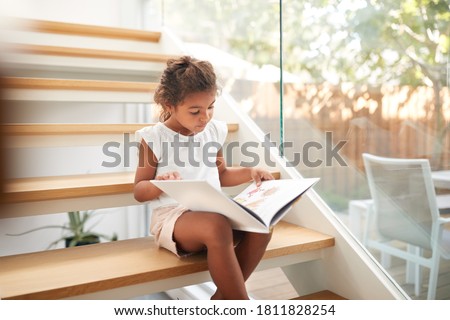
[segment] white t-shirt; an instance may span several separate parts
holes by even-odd
[[[153,152],[158,162],[156,176],[161,175],[167,172],[175,171],[179,172],[182,180],[206,180],[212,185],[220,190],[220,184],[218,172],[216,164],[217,153],[222,147],[225,141],[228,131],[226,123],[213,119],[207,125],[203,131],[192,136],[186,136],[178,133],[172,130],[160,122],[153,126],[149,126],[139,130],[136,133],[136,141],[144,140]],[[150,202],[154,208],[178,203],[164,193],[158,198]]]

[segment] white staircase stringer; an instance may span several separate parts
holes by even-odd
[[[312,273],[319,273],[320,277],[324,283],[324,287],[329,290],[349,299],[409,299],[408,295],[401,288],[370,254],[324,202],[315,191],[310,191],[297,204],[286,217],[286,221],[330,235],[335,238],[335,245],[332,249],[325,252],[320,262],[322,267],[310,268]],[[296,273],[300,274],[302,270],[298,269]],[[288,273],[293,274],[292,269]]]

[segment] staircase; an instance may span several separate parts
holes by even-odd
[[[163,31],[152,32],[45,21],[19,19],[8,32],[8,50],[5,54],[4,104],[14,106],[21,110],[7,117],[8,122],[3,124],[4,148],[11,153],[22,151],[44,153],[53,148],[64,150],[77,147],[115,145],[136,147],[133,132],[149,124],[148,106],[160,74],[168,58],[182,54],[175,41]],[[123,299],[209,281],[205,256],[199,255],[180,260],[164,250],[156,248],[151,237],[143,236],[137,238],[80,247],[11,255],[0,257],[0,299],[51,299],[70,298],[93,299]],[[314,192],[310,192],[275,229],[273,238],[258,270],[281,267],[301,297],[322,297],[315,292],[325,292],[328,296],[355,299],[380,299],[405,298],[404,294],[379,268]],[[44,174],[25,176],[26,168],[17,176],[9,176],[4,185],[1,207],[1,218],[17,218],[79,210],[136,206],[143,207],[133,199],[134,166],[112,167],[109,171],[103,166],[98,172],[62,174],[55,168],[47,168]],[[227,122],[229,127],[228,142],[264,142],[263,134],[253,122],[240,112],[231,98],[224,94],[217,102],[216,117]],[[299,173],[285,165],[284,160],[272,149],[271,156],[277,166],[268,168],[279,178],[300,178]],[[103,110],[106,121],[95,122],[99,117],[89,117],[97,107]],[[107,122],[109,114],[122,113],[122,122]],[[265,160],[265,149],[260,144],[254,152]],[[60,117],[38,112],[43,107],[55,111]],[[233,150],[233,164],[246,160]],[[144,120],[138,123],[128,121],[129,118]],[[38,122],[33,119],[27,112],[38,117]]]

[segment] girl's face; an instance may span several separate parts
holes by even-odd
[[[175,107],[169,106],[168,108],[171,113],[170,118],[164,122],[169,128],[183,135],[193,135],[202,131],[203,131],[207,124],[211,119],[213,115],[216,96],[216,90],[211,90],[213,91],[199,92],[188,95],[180,104]]]

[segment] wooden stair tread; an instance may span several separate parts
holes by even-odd
[[[149,124],[139,123],[127,123],[105,124],[92,123],[88,124],[84,123],[23,123],[17,124],[7,123],[2,125],[2,130],[3,134],[12,136],[13,135],[59,135],[82,134],[115,134],[132,133],[146,126],[154,125],[154,123]],[[239,126],[238,124],[228,124],[228,132],[236,132]]]
[[[292,300],[347,300],[347,299],[331,291],[327,290],[323,290],[318,292],[306,295],[291,299]]]
[[[41,89],[66,90],[104,91],[127,92],[153,92],[159,83],[143,82],[133,82],[111,81],[89,80],[67,79],[37,78],[19,77],[4,77],[3,82],[4,89]]]
[[[152,31],[101,26],[62,22],[45,20],[40,20],[20,18],[12,18],[11,21],[13,26],[18,28],[27,29],[39,32],[53,33],[60,34],[94,37],[109,38],[150,42],[158,43],[161,37],[161,32],[157,31]]]
[[[84,48],[78,48],[54,46],[42,45],[20,44],[16,44],[10,47],[15,52],[34,54],[46,55],[65,56],[76,57],[91,58],[106,59],[127,60],[140,61],[165,63],[169,59],[178,57],[173,55],[158,54],[154,53],[134,52],[121,51],[103,50]]]
[[[128,172],[101,173],[76,175],[23,178],[6,180],[4,184],[3,203],[19,203],[37,201],[42,201],[88,197],[129,193],[133,192],[135,172],[132,171]],[[280,179],[280,172],[272,172],[275,178]]]
[[[57,299],[106,290],[153,281],[162,280],[208,270],[204,255],[196,255],[183,259],[179,259],[165,249],[157,249],[152,238],[147,237],[86,246],[10,256],[0,257],[0,299]],[[334,238],[320,233],[284,222],[280,222],[275,228],[272,240],[263,259],[275,258],[294,253],[298,253],[330,247],[334,245]]]
[[[86,174],[80,175],[57,176],[11,179],[5,182],[4,186],[3,203],[14,203],[63,199],[67,199],[84,197],[119,194],[126,193],[133,193],[134,172],[116,172],[114,173]]]

